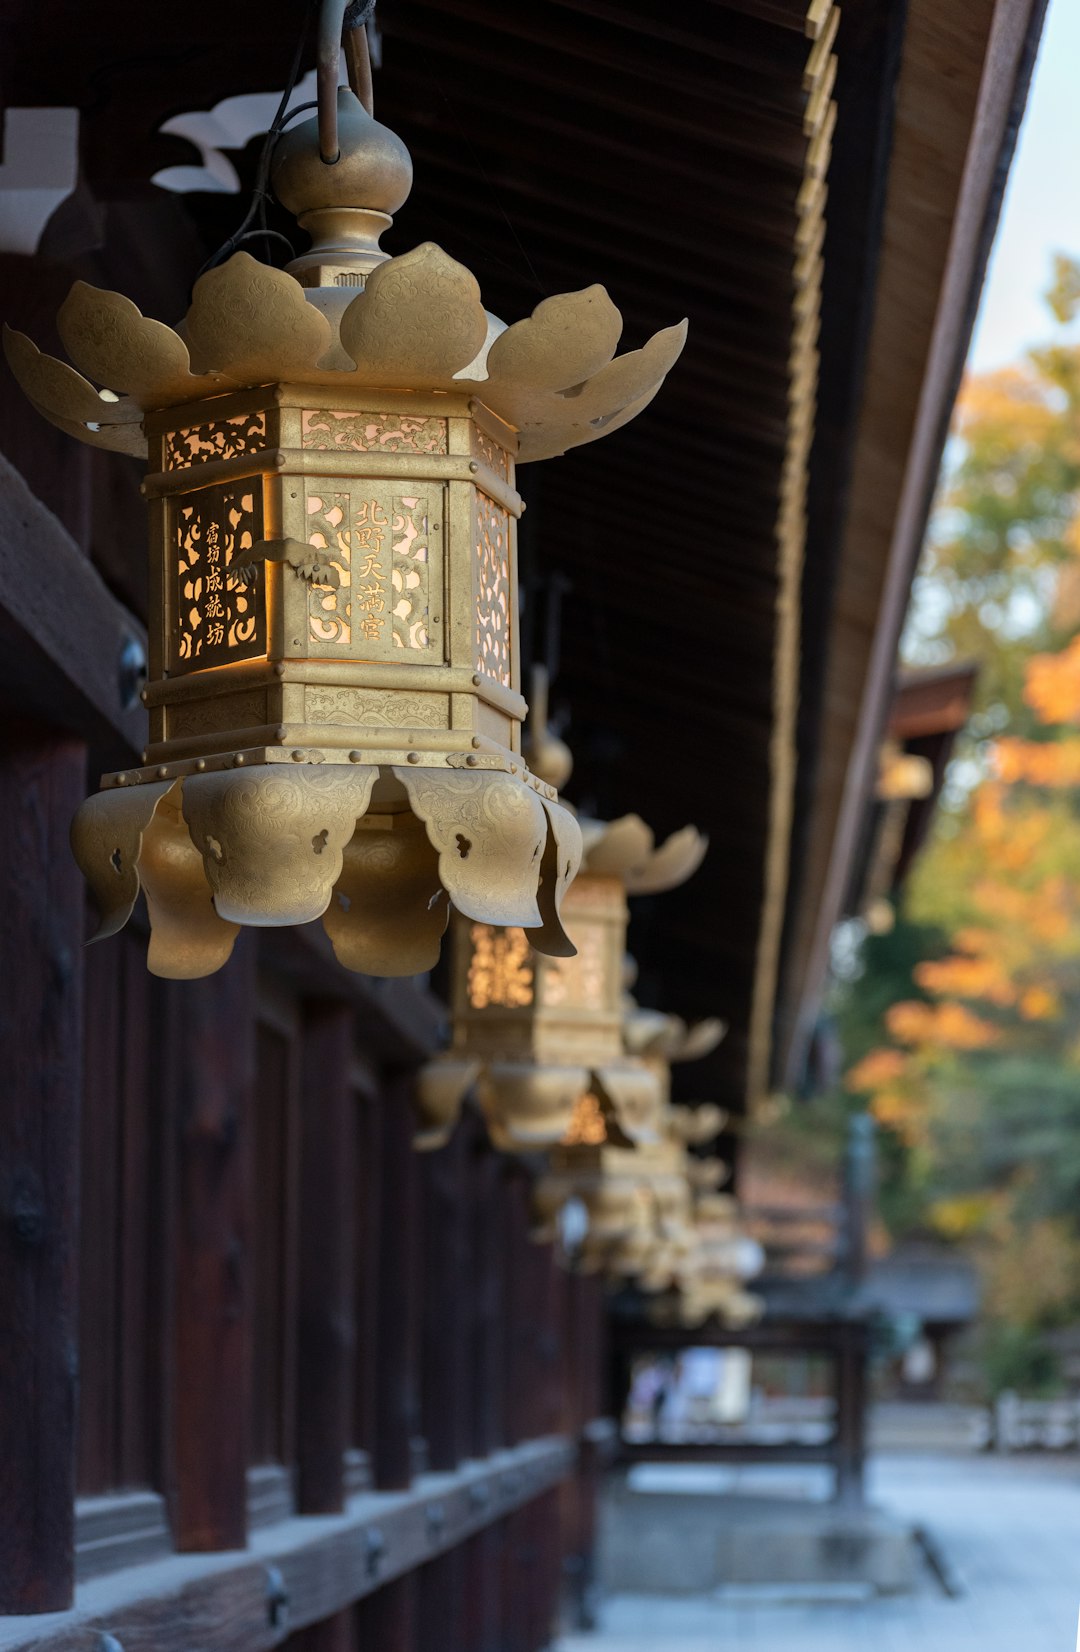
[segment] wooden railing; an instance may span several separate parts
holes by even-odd
[[[619,1450],[622,1461],[665,1460],[740,1463],[784,1462],[824,1464],[833,1468],[836,1500],[853,1507],[863,1503],[871,1324],[858,1296],[867,1266],[867,1237],[872,1216],[876,1175],[873,1124],[861,1114],[852,1120],[845,1156],[841,1202],[811,1207],[749,1206],[741,1212],[748,1231],[765,1244],[767,1269],[751,1287],[766,1299],[763,1321],[740,1329],[727,1329],[714,1320],[699,1328],[651,1325],[641,1314],[616,1315],[612,1322],[611,1410],[618,1416],[624,1411],[633,1360],[646,1353],[674,1355],[691,1346],[738,1347],[760,1356],[818,1357],[829,1364],[832,1425],[824,1439],[795,1438],[770,1441],[736,1437],[733,1429],[709,1439],[622,1438]]]

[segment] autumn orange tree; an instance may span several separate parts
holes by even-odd
[[[1013,368],[969,380],[963,387],[943,485],[915,595],[904,651],[913,662],[973,657],[980,661],[980,699],[957,762],[934,842],[917,868],[894,936],[867,946],[862,976],[841,993],[839,1013],[851,1059],[844,1081],[848,1095],[871,1108],[891,1145],[892,1209],[908,1224],[974,1244],[985,1263],[990,1317],[1001,1328],[1029,1332],[1080,1313],[1080,349],[1063,335]],[[1059,258],[1049,304],[1058,323],[1069,324],[1080,309],[1080,265]],[[922,941],[883,1004],[879,975],[905,936]]]

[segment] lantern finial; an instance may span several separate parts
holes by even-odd
[[[270,176],[276,196],[312,237],[312,248],[286,266],[303,287],[343,287],[353,296],[371,270],[390,256],[379,247],[379,240],[410,193],[414,174],[408,148],[394,132],[374,119],[349,87],[337,88],[339,160],[327,165],[320,156],[318,122],[315,117],[284,132],[275,148]]]

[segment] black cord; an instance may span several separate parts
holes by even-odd
[[[309,103],[287,113],[288,104],[298,80],[304,49],[317,0],[309,0],[303,27],[294,54],[288,80],[272,122],[266,134],[258,162],[254,187],[247,213],[237,229],[199,270],[196,279],[232,256],[244,239],[261,238],[283,240],[293,250],[288,238],[268,228],[266,220],[266,203],[270,196],[269,183],[270,167],[274,146],[287,121],[301,110],[315,106]],[[259,227],[253,230],[251,226],[257,219]]]
[[[318,108],[317,100],[312,100],[298,105],[288,111],[279,124],[278,129],[279,133],[298,115],[309,110]]]

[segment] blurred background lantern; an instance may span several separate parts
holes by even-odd
[[[760,1243],[741,1232],[737,1202],[732,1196],[713,1192],[698,1198],[694,1207],[691,1243],[673,1261],[664,1278],[654,1281],[666,1293],[649,1305],[649,1317],[658,1323],[674,1323],[697,1328],[715,1315],[726,1325],[738,1328],[755,1322],[763,1312],[763,1302],[745,1289],[746,1283],[762,1271],[766,1257]]]
[[[663,1086],[658,1068],[625,1050],[623,984],[629,895],[660,892],[684,882],[701,864],[708,842],[694,827],[686,827],[657,847],[652,831],[635,815],[610,823],[582,821],[583,855],[580,872],[562,900],[562,916],[577,953],[571,957],[543,956],[524,930],[456,919],[454,929],[451,1048],[420,1073],[418,1146],[439,1147],[452,1130],[467,1092],[475,1085],[493,1143],[506,1151],[559,1146],[571,1153],[630,1149],[632,1143],[658,1142],[662,1132]],[[569,756],[557,755],[564,777],[569,771]]]
[[[150,738],[142,767],[108,776],[75,818],[72,845],[102,910],[101,936],[121,928],[143,888],[152,926],[148,967],[165,977],[205,976],[228,959],[238,928],[323,921],[342,964],[376,975],[414,974],[433,966],[452,905],[476,926],[520,925],[537,953],[570,954],[558,907],[579,863],[579,827],[521,758],[515,528],[522,508],[514,464],[549,457],[615,430],[648,403],[681,350],[686,328],[676,326],[614,361],[622,320],[602,287],[545,299],[530,318],[508,327],[485,311],[474,276],[432,243],[391,259],[378,242],[411,188],[412,164],[403,142],[372,118],[364,29],[349,33],[350,89],[335,86],[344,0],[322,6],[318,117],[269,133],[262,171],[314,244],[282,271],[237,250],[199,276],[187,316],[176,330],[144,317],[127,298],[77,283],[58,315],[60,337],[79,371],[40,353],[24,334],[5,332],[7,360],[36,409],[62,429],[93,445],[147,457],[151,544]]]

